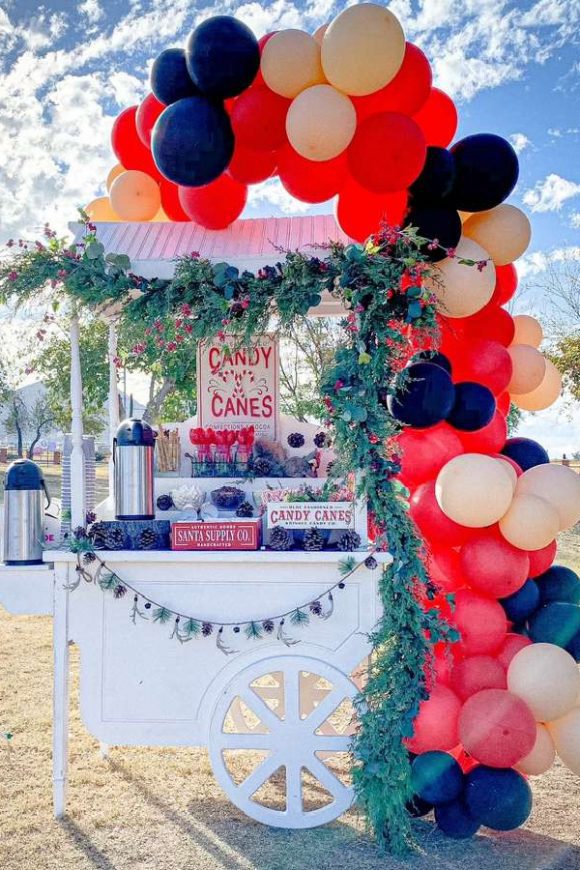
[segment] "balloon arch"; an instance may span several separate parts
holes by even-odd
[[[460,631],[460,642],[437,650],[429,697],[421,704],[408,745],[415,796],[409,810],[418,816],[434,809],[438,825],[453,837],[469,837],[482,825],[505,831],[524,823],[532,805],[527,777],[547,771],[557,754],[570,769],[580,775],[580,630],[580,582],[572,571],[554,564],[557,534],[580,520],[580,479],[569,469],[550,464],[545,449],[529,439],[507,437],[506,417],[511,403],[530,412],[549,407],[561,392],[560,374],[538,349],[543,331],[534,317],[510,315],[504,307],[517,291],[516,259],[528,248],[531,231],[527,216],[506,201],[518,179],[518,159],[509,142],[491,133],[473,135],[451,144],[457,127],[457,111],[450,97],[432,85],[431,67],[421,49],[406,41],[398,19],[381,5],[363,4],[351,6],[313,35],[292,28],[257,38],[243,23],[225,15],[204,20],[191,34],[184,48],[166,48],[151,66],[151,91],[140,105],[125,109],[114,122],[111,145],[119,162],[107,177],[108,196],[86,207],[91,220],[194,221],[209,229],[224,229],[243,212],[249,186],[275,176],[295,199],[314,204],[336,197],[337,222],[351,238],[362,242],[383,223],[416,227],[439,274],[432,287],[440,306],[440,352],[412,363],[406,387],[389,399],[390,412],[407,426],[399,442],[403,458],[400,480],[410,491],[410,513],[426,541],[431,576],[439,592],[426,606],[439,608]]]

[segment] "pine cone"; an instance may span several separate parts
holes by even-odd
[[[121,528],[117,527],[113,527],[109,528],[105,528],[104,541],[104,549],[113,550],[120,550],[124,548],[125,536]]]
[[[173,509],[174,505],[172,497],[168,494],[164,494],[159,496],[156,503],[157,507],[160,511],[167,511]]]
[[[244,501],[237,509],[235,513],[237,517],[245,518],[249,518],[253,517],[254,510],[252,505],[249,501]]]
[[[264,458],[257,458],[254,463],[254,472],[256,476],[261,477],[266,477],[271,476],[272,470],[272,466],[269,460]]]
[[[277,526],[270,532],[269,548],[278,551],[287,551],[292,549],[293,541],[292,535],[283,526]]]
[[[374,556],[370,556],[366,558],[364,563],[366,568],[369,570],[373,570],[377,568],[378,567],[378,563],[375,557]]]
[[[147,550],[154,549],[157,543],[157,534],[155,530],[149,527],[142,530],[138,537],[138,549],[143,550]]]
[[[106,543],[107,527],[105,523],[97,522],[91,526],[89,537],[92,539],[94,548],[100,550],[107,549]]]
[[[290,447],[295,448],[299,448],[303,446],[305,442],[305,437],[300,433],[292,433],[288,436],[287,441]]]
[[[87,565],[92,563],[96,560],[96,556],[94,552],[90,551],[87,552],[83,554],[83,562]]]
[[[318,432],[314,437],[314,442],[315,446],[319,448],[323,448],[326,444],[326,434],[323,432]]]
[[[337,545],[338,550],[343,551],[353,551],[359,548],[361,544],[361,537],[355,530],[348,530],[343,533],[338,542]]]
[[[304,550],[311,552],[323,550],[324,540],[320,532],[317,528],[306,529],[304,536]]]

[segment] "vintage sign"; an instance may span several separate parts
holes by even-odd
[[[203,341],[198,344],[197,375],[198,422],[201,427],[213,427],[219,429],[238,429],[250,425],[254,425],[256,438],[276,439],[278,435],[279,401],[279,350],[276,338],[265,334],[250,347],[238,347],[239,339],[227,335],[224,341],[214,340]]]
[[[257,519],[221,520],[201,522],[175,522],[171,524],[171,550],[257,550],[260,545],[261,520]]]
[[[321,529],[343,529],[352,528],[354,521],[354,507],[352,502],[303,502],[299,503],[277,502],[272,502],[267,505],[267,527],[283,526],[288,529],[307,529],[315,527]]]

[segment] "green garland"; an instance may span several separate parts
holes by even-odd
[[[356,700],[360,723],[353,744],[354,781],[357,797],[380,847],[401,855],[412,845],[410,818],[405,805],[411,794],[409,757],[402,740],[412,734],[412,723],[426,694],[426,674],[431,646],[442,639],[455,640],[454,633],[441,624],[435,610],[425,610],[420,601],[434,595],[423,561],[422,543],[407,512],[406,490],[393,479],[399,469],[396,440],[402,428],[387,411],[386,402],[409,359],[418,351],[433,348],[436,337],[435,301],[421,281],[429,271],[426,251],[437,244],[418,237],[414,231],[385,228],[365,245],[330,245],[325,260],[295,252],[286,253],[280,262],[253,275],[225,263],[213,264],[195,254],[179,259],[172,281],[149,281],[130,274],[127,257],[106,254],[89,223],[82,246],[70,248],[47,229],[47,242],[32,247],[20,242],[15,257],[0,262],[0,302],[35,300],[42,288],[50,287],[54,305],[64,296],[93,309],[111,301],[123,302],[120,329],[141,326],[142,338],[128,353],[170,365],[193,354],[198,341],[233,334],[241,345],[271,327],[273,318],[281,330],[299,322],[327,291],[345,305],[344,341],[337,349],[332,369],[325,378],[323,392],[329,423],[334,426],[337,461],[332,474],[339,476],[355,470],[359,496],[367,499],[378,542],[389,547],[395,562],[383,574],[380,586],[383,615],[371,637],[374,652],[366,685]]]

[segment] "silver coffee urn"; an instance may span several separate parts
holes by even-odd
[[[153,429],[146,423],[138,419],[127,419],[120,424],[113,442],[115,517],[119,520],[147,520],[155,518],[154,499],[154,458],[155,436]]]
[[[4,513],[3,560],[7,566],[42,564],[44,536],[44,508],[43,501],[46,495],[48,508],[50,499],[40,467],[29,459],[20,459],[15,461],[8,467],[5,478]]]

